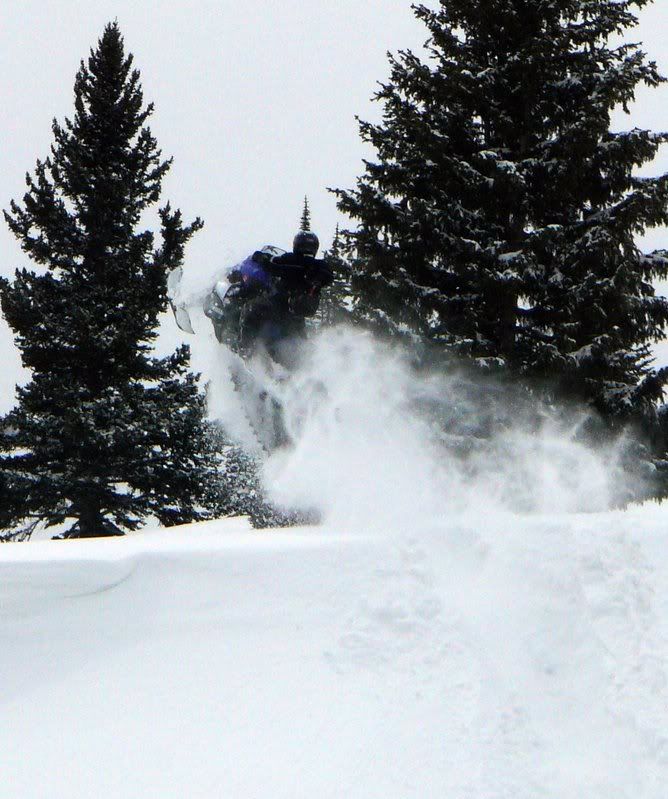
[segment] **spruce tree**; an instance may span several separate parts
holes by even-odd
[[[323,290],[318,311],[316,315],[316,320],[319,325],[329,326],[344,322],[355,322],[352,312],[353,303],[351,281],[351,269],[345,255],[341,232],[338,223],[337,225],[331,247],[322,256],[331,268],[333,273],[333,282]]]
[[[367,162],[355,190],[339,192],[339,208],[359,223],[350,237],[360,309],[391,332],[412,332],[451,351],[463,352],[485,365],[498,364],[515,374],[551,380],[559,392],[581,397],[612,417],[648,412],[661,392],[665,374],[653,372],[648,357],[651,342],[664,336],[668,303],[655,295],[652,280],[668,274],[668,262],[660,254],[642,255],[634,242],[635,235],[668,221],[668,177],[638,178],[634,169],[651,161],[666,136],[642,130],[611,132],[611,113],[619,104],[627,108],[639,83],[654,87],[664,80],[637,44],[611,44],[611,37],[635,26],[634,12],[650,0],[441,0],[437,9],[414,6],[415,15],[428,27],[427,61],[407,50],[390,57],[391,75],[375,96],[385,108],[380,124],[360,123],[361,137],[376,148],[377,160]]]
[[[300,230],[304,232],[311,232],[311,218],[307,195],[304,198],[304,204],[301,218],[300,223]]]
[[[33,373],[29,384],[18,390],[19,405],[5,418],[0,437],[0,484],[3,494],[3,526],[27,530],[39,520],[49,526],[70,521],[65,537],[117,534],[137,528],[151,514],[167,525],[201,518],[207,485],[215,471],[215,461],[206,437],[204,400],[194,375],[188,371],[189,351],[184,346],[166,358],[156,358],[152,351],[160,313],[166,309],[166,274],[183,261],[185,245],[202,221],[184,224],[180,213],[166,205],[160,209],[161,241],[157,247],[152,232],[139,228],[142,213],[158,202],[162,181],[172,162],[164,159],[146,123],[154,108],[144,104],[139,76],[116,23],[107,26],[96,48],[75,76],[75,118],[53,123],[54,142],[48,159],[37,162],[34,176],[28,175],[23,203],[12,202],[4,218],[38,270],[20,269],[12,282],[4,280],[0,286],[2,310],[15,335],[24,363]]]

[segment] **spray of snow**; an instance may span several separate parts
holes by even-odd
[[[586,415],[541,413],[538,424],[517,406],[493,381],[473,383],[461,374],[415,371],[406,352],[378,341],[366,332],[336,327],[312,338],[302,367],[283,384],[275,387],[284,409],[286,425],[295,445],[275,452],[265,463],[265,481],[272,500],[286,507],[317,508],[332,525],[371,528],[407,528],[437,523],[447,515],[499,512],[544,513],[604,510],[611,504],[615,451],[593,453],[582,441],[580,434]],[[221,419],[231,434],[251,446],[253,439],[243,432],[247,425],[227,374],[229,354],[218,348],[212,355],[210,402],[213,415]],[[495,433],[483,430],[492,425]]]

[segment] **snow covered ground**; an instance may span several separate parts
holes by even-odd
[[[453,376],[433,374],[417,384],[402,357],[357,334],[337,330],[316,340],[309,368],[289,385],[295,447],[268,460],[265,477],[273,497],[290,505],[319,507],[323,525],[286,531],[252,531],[242,519],[145,532],[115,540],[33,542],[0,546],[0,795],[1,799],[284,798],[665,799],[668,780],[668,515],[662,505],[607,511],[614,452],[593,454],[577,441],[577,425],[526,430],[519,415],[471,473],[442,457],[416,407],[436,395],[466,419],[476,413]],[[195,339],[195,368],[206,366],[212,410],[244,432],[219,351],[207,337]]]
[[[623,513],[542,516],[472,513],[442,519],[436,524],[370,534],[324,527],[278,532],[249,532],[241,521],[217,522],[111,540],[6,545],[0,549],[0,796],[27,799],[88,799],[92,797],[286,797],[384,797],[471,797],[477,799],[664,799],[668,775],[668,745],[666,659],[668,652],[668,576],[665,511],[652,506]]]

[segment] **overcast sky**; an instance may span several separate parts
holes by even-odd
[[[325,187],[353,185],[363,153],[354,116],[378,113],[368,103],[376,82],[387,75],[386,50],[419,45],[425,37],[424,29],[415,21],[405,0],[340,0],[321,2],[249,0],[182,3],[177,2],[30,0],[19,5],[2,3],[0,24],[3,95],[0,109],[4,134],[0,157],[0,196],[3,207],[24,191],[23,174],[48,152],[51,120],[73,114],[73,81],[80,60],[97,41],[107,21],[117,19],[141,75],[146,98],[157,106],[150,124],[165,154],[175,156],[172,171],[165,185],[164,197],[181,207],[187,219],[200,214],[207,225],[192,243],[189,260],[213,265],[269,242],[287,247],[299,220],[304,194],[310,197],[314,227],[326,243],[338,222],[334,199]],[[0,234],[1,271],[17,260],[17,245],[4,228]]]
[[[427,30],[413,18],[408,0],[323,0],[315,3],[302,0],[204,0],[189,2],[130,0],[27,0],[0,3],[0,68],[2,73],[0,172],[0,208],[24,193],[24,173],[33,168],[36,158],[47,156],[51,140],[51,120],[73,114],[73,82],[80,60],[88,55],[108,21],[117,19],[140,72],[146,100],[156,102],[151,126],[165,154],[175,159],[162,196],[181,208],[187,220],[199,214],[207,226],[194,238],[187,253],[187,271],[213,273],[266,242],[288,247],[297,225],[305,193],[311,201],[313,227],[327,245],[340,218],[326,186],[351,187],[366,153],[359,139],[355,117],[377,118],[379,107],[369,101],[377,82],[388,77],[386,50],[420,47]],[[660,0],[641,14],[641,25],[634,35],[668,75],[668,1]],[[652,92],[642,91],[631,118],[615,118],[617,127],[668,128],[668,86]],[[9,274],[25,261],[17,243],[0,222],[0,274]],[[668,246],[668,238],[662,230],[645,243],[651,247]],[[651,169],[668,169],[668,156]]]

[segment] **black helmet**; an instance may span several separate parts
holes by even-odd
[[[319,248],[319,242],[318,238],[313,232],[307,231],[301,231],[294,237],[293,244],[293,252],[306,255],[315,256]]]

